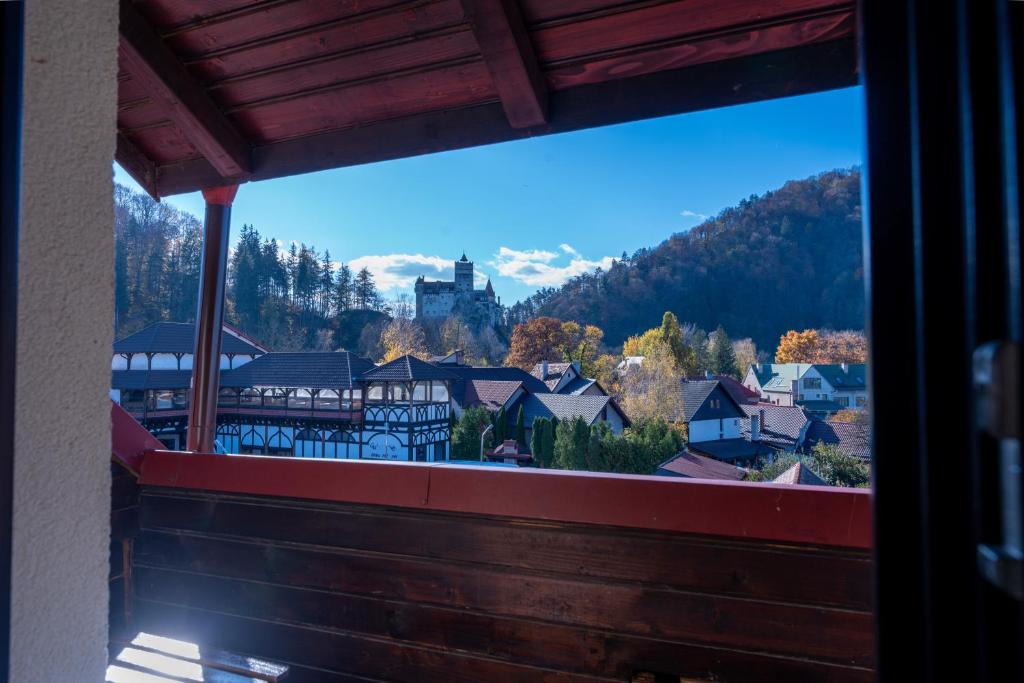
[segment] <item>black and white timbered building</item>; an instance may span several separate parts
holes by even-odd
[[[254,344],[242,363],[227,361],[222,365],[217,413],[217,445],[227,453],[282,455],[311,458],[366,459],[432,462],[450,459],[450,390],[457,375],[408,355],[378,367],[369,360],[348,352],[269,352]],[[180,350],[176,340],[187,335],[188,324],[162,331],[148,328],[117,343],[113,365],[111,396],[170,448],[183,448],[187,426],[190,371],[176,368],[143,369],[136,358],[153,358],[176,357],[176,362],[191,367],[191,355]],[[225,349],[234,349],[238,342],[247,342],[225,330]]]

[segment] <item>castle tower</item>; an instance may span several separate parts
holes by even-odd
[[[416,318],[422,318],[423,316],[424,293],[425,287],[425,278],[421,274],[416,280],[414,285],[415,297],[415,314]]]
[[[454,277],[455,287],[457,295],[466,295],[471,296],[474,284],[474,267],[473,262],[469,261],[464,253],[460,260],[456,261],[454,265]]]

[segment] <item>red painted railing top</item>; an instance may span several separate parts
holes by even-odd
[[[147,451],[163,448],[163,444],[148,431],[138,423],[132,415],[116,403],[111,400],[111,412],[112,430],[111,435],[112,457],[137,476],[141,469],[143,454]]]
[[[226,456],[152,450],[144,456],[140,483],[146,485],[411,508],[548,521],[583,523],[795,543],[802,543],[866,549],[871,546],[871,496],[868,490],[734,482],[722,482],[663,477],[434,464],[305,459],[259,456]]]

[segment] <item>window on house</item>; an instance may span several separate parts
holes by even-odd
[[[821,378],[804,378],[803,382],[804,388],[809,389],[821,389]]]

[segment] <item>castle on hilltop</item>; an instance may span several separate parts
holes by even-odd
[[[489,278],[484,289],[474,289],[474,263],[468,260],[464,252],[460,260],[454,262],[454,281],[426,281],[422,275],[415,282],[416,318],[443,318],[455,313],[481,319],[492,325],[497,323],[500,318],[500,299],[496,296]]]

